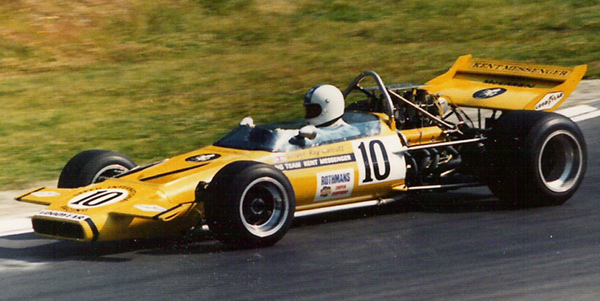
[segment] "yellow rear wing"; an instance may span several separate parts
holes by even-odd
[[[587,65],[581,65],[573,68],[557,66],[542,65],[472,58],[470,54],[458,58],[454,65],[445,73],[427,82],[425,88],[432,93],[438,93],[453,103],[459,106],[504,110],[534,110],[553,111],[562,104],[573,91],[583,77],[587,69]]]

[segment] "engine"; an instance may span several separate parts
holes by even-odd
[[[479,162],[472,162],[471,158],[480,158],[483,151],[481,145],[451,146],[446,146],[423,148],[405,153],[408,164],[407,185],[412,186],[441,185],[448,183],[471,181]],[[466,116],[461,116],[465,114],[449,107],[447,99],[430,93],[426,90],[417,88],[403,91],[400,95],[406,100],[394,99],[396,124],[398,131],[430,127],[440,125],[431,116],[437,117],[441,121],[453,115],[458,118],[458,124],[465,125],[473,122],[465,121]],[[446,131],[444,135],[448,141],[454,140],[453,135],[463,135],[465,133]],[[406,101],[411,102],[414,106],[408,105]],[[427,117],[424,111],[431,115]]]
[[[434,121],[415,108],[407,105],[400,100],[394,98],[396,126],[398,130],[418,128],[436,125]],[[447,104],[446,100],[430,93],[426,90],[422,89],[411,89],[403,92],[402,97],[431,114],[437,117],[442,117],[447,108]]]

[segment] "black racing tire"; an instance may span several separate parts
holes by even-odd
[[[286,234],[292,223],[295,210],[295,196],[293,188],[286,176],[279,170],[267,164],[249,161],[238,161],[227,165],[216,174],[206,189],[203,196],[196,196],[203,202],[205,217],[209,228],[221,242],[242,249],[271,246],[276,243]]]
[[[572,197],[584,179],[587,163],[587,151],[584,137],[579,127],[573,121],[566,117],[555,113],[536,111],[512,111],[504,114],[495,122],[486,142],[488,157],[491,167],[488,174],[488,186],[495,195],[506,204],[519,207],[530,207],[560,205]]]
[[[100,150],[89,150],[79,153],[67,162],[60,175],[58,183],[58,188],[74,188],[86,186],[94,183],[98,183],[127,171],[137,166],[132,159],[122,154],[110,151]]]

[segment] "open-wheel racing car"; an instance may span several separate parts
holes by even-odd
[[[402,200],[410,193],[443,190],[486,184],[503,203],[519,206],[542,206],[563,204],[575,193],[583,179],[586,168],[586,146],[582,133],[576,124],[564,116],[552,113],[572,92],[587,70],[585,65],[573,68],[526,64],[473,58],[468,55],[459,58],[449,71],[421,86],[407,84],[386,86],[374,71],[362,72],[343,92],[347,106],[340,125],[324,127],[307,126],[303,119],[259,125],[247,117],[232,131],[214,144],[189,153],[144,166],[137,166],[129,157],[114,152],[95,150],[85,151],[72,158],[63,169],[56,188],[39,188],[18,197],[18,201],[41,204],[49,206],[31,218],[34,231],[41,236],[80,241],[97,241],[178,236],[192,228],[206,226],[222,242],[240,247],[256,247],[272,245],[284,236],[295,217],[365,206],[374,206]],[[469,117],[462,107],[469,108],[476,117]],[[375,83],[371,86],[361,87],[362,81]]]

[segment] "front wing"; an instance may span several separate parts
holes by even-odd
[[[197,203],[191,202],[176,204],[171,202],[163,195],[148,187],[129,187],[101,184],[78,189],[39,188],[15,198],[19,201],[49,206],[32,217],[32,223],[35,233],[45,237],[85,241],[92,241],[159,237],[167,237],[180,234],[182,230],[192,227],[198,219]]]

